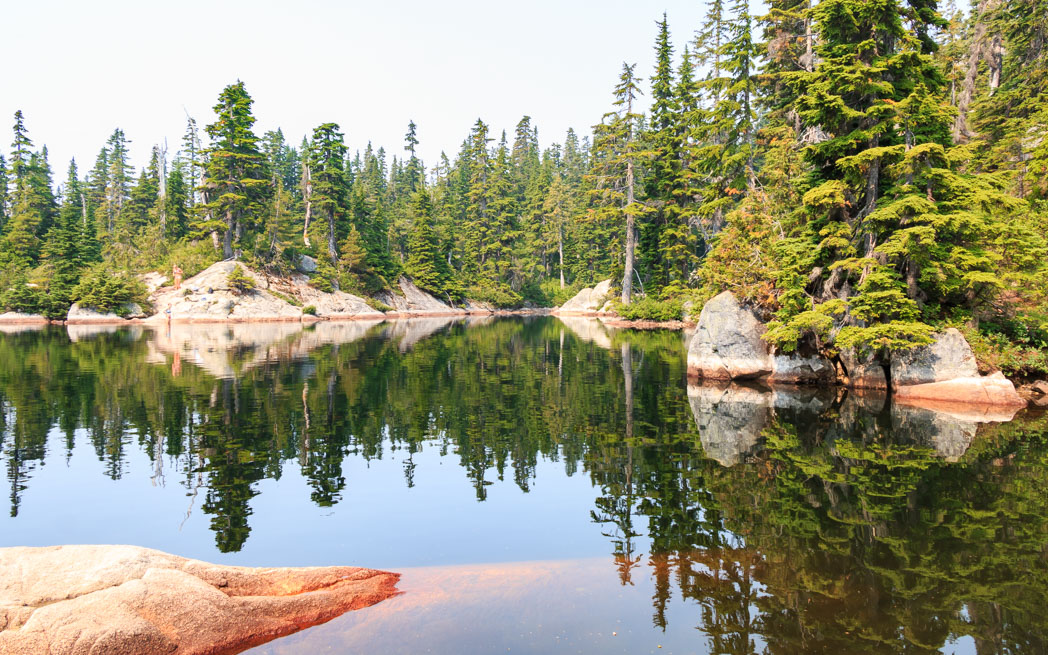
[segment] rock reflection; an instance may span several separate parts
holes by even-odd
[[[45,460],[72,456],[74,444],[89,443],[108,477],[124,477],[127,452],[139,449],[163,468],[168,484],[181,484],[208,518],[219,551],[239,552],[251,538],[252,499],[289,467],[297,467],[311,502],[325,508],[351,499],[343,467],[351,459],[404,458],[403,485],[415,485],[411,455],[431,448],[468,483],[462,502],[488,501],[493,480],[522,494],[532,490],[540,462],[554,462],[564,475],[585,475],[592,485],[591,514],[579,516],[607,546],[603,565],[616,586],[652,582],[643,616],[660,630],[683,624],[707,644],[691,650],[737,653],[934,653],[951,639],[970,634],[982,653],[1048,651],[1048,493],[1048,429],[1044,418],[1007,416],[888,404],[883,395],[812,390],[766,392],[748,387],[686,387],[686,363],[679,333],[590,330],[559,318],[496,320],[468,327],[452,318],[414,322],[171,326],[154,330],[72,335],[62,328],[0,335],[0,455],[9,481],[11,514],[22,512],[22,495]]]
[[[891,403],[886,393],[879,391],[808,387],[766,389],[736,384],[688,384],[688,395],[704,454],[724,466],[732,466],[746,460],[747,454],[754,451],[764,431],[777,421],[784,421],[796,426],[799,436],[815,441],[890,439],[893,443],[908,443],[929,448],[935,455],[951,462],[957,462],[972,444],[982,426],[1011,421],[1017,412],[1011,409],[973,407],[942,412],[936,405],[925,406]]]

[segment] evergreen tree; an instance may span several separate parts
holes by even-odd
[[[79,274],[85,262],[80,251],[82,228],[85,214],[84,197],[78,175],[76,163],[72,160],[69,167],[66,184],[63,189],[61,207],[56,221],[47,232],[42,249],[42,258],[51,268],[47,296],[49,305],[45,310],[48,314],[57,318],[65,316],[70,304],[70,295],[79,280]]]
[[[436,236],[432,228],[433,214],[433,207],[428,190],[418,189],[412,197],[411,207],[414,223],[409,245],[410,255],[405,265],[405,271],[418,287],[436,294],[444,294],[451,273],[442,257]]]
[[[238,81],[223,90],[214,109],[218,119],[205,128],[212,142],[207,151],[203,168],[204,216],[196,228],[200,231],[216,231],[220,237],[223,258],[230,259],[236,257],[264,211],[266,200],[272,195],[273,189],[263,156],[259,149],[259,140],[252,130],[255,120],[251,112],[252,101],[242,82]]]
[[[311,200],[314,210],[325,218],[327,226],[327,253],[333,265],[338,259],[337,244],[344,232],[343,228],[347,205],[347,190],[345,178],[344,161],[346,149],[338,124],[324,123],[314,129],[309,149],[306,156],[312,179],[312,195]]]
[[[640,92],[638,84],[640,80],[634,73],[635,65],[625,64],[614,92],[615,100],[613,104],[618,110],[605,114],[603,122],[594,128],[595,137],[594,194],[598,197],[602,213],[624,218],[619,222],[625,226],[625,249],[623,261],[622,293],[621,298],[624,305],[631,302],[634,277],[638,219],[647,214],[647,207],[636,199],[636,168],[639,161],[649,156],[642,148],[637,138],[637,125],[642,116],[634,112],[634,104]]]

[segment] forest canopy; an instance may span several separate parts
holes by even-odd
[[[127,135],[117,127],[91,162],[72,162],[57,183],[45,145],[38,148],[16,111],[10,152],[0,158],[0,306],[62,319],[73,301],[113,304],[142,296],[134,275],[179,264],[189,276],[218,260],[231,258],[275,275],[288,273],[304,254],[316,259],[313,286],[369,295],[394,286],[401,275],[451,303],[470,298],[505,306],[560,304],[583,286],[612,277],[624,305],[645,301],[627,314],[665,317],[729,289],[771,320],[768,338],[779,348],[904,348],[925,342],[942,324],[965,326],[975,345],[1009,358],[1013,370],[1048,371],[1048,286],[1045,282],[1048,229],[1048,0],[979,0],[969,13],[933,0],[771,0],[760,16],[747,1],[710,0],[703,24],[683,26],[690,36],[676,46],[665,14],[654,25],[655,68],[647,72],[626,61],[590,134],[569,130],[560,142],[540,147],[537,128],[527,115],[507,134],[477,119],[461,141],[435,162],[422,162],[416,153],[420,138],[415,122],[408,124],[402,148],[349,151],[343,133],[366,133],[367,126],[322,123],[295,146],[278,130],[257,134],[250,93],[241,80],[224,88],[202,128],[192,117],[176,152],[154,145],[145,169],[132,169]]]

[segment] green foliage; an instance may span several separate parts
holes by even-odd
[[[635,300],[629,304],[615,303],[614,308],[615,313],[626,320],[639,320],[664,322],[681,320],[683,314],[682,299],[658,300],[648,296],[644,296]]]
[[[308,305],[302,308],[302,314],[315,316],[317,314],[317,310],[316,306],[312,305]]]
[[[245,273],[244,269],[238,264],[227,274],[227,283],[234,294],[241,295],[252,292],[256,286],[254,279]]]
[[[146,288],[140,280],[124,271],[112,271],[104,264],[99,264],[87,270],[71,293],[71,299],[83,307],[91,308],[102,313],[113,312],[121,316],[126,315],[130,303],[144,303],[146,298]]]

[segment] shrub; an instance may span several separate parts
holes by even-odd
[[[255,283],[253,279],[245,273],[241,266],[238,263],[230,272],[227,277],[227,282],[234,293],[238,295],[250,292],[255,289]]]
[[[387,312],[394,311],[394,308],[380,301],[373,298],[365,298],[369,306],[378,311],[383,312]]]
[[[71,299],[82,306],[89,307],[101,312],[113,312],[122,316],[127,314],[129,303],[143,303],[147,295],[145,286],[139,279],[124,272],[111,272],[103,265],[98,265],[87,271],[71,293]]]
[[[315,316],[317,314],[317,310],[316,306],[312,305],[306,305],[302,310],[303,314]]]
[[[682,302],[679,298],[661,301],[648,297],[642,297],[627,305],[616,303],[615,308],[617,314],[621,317],[628,320],[673,321],[682,319]]]
[[[30,286],[23,280],[18,280],[13,285],[3,292],[0,303],[5,311],[35,314],[40,312],[44,303],[39,288]]]

